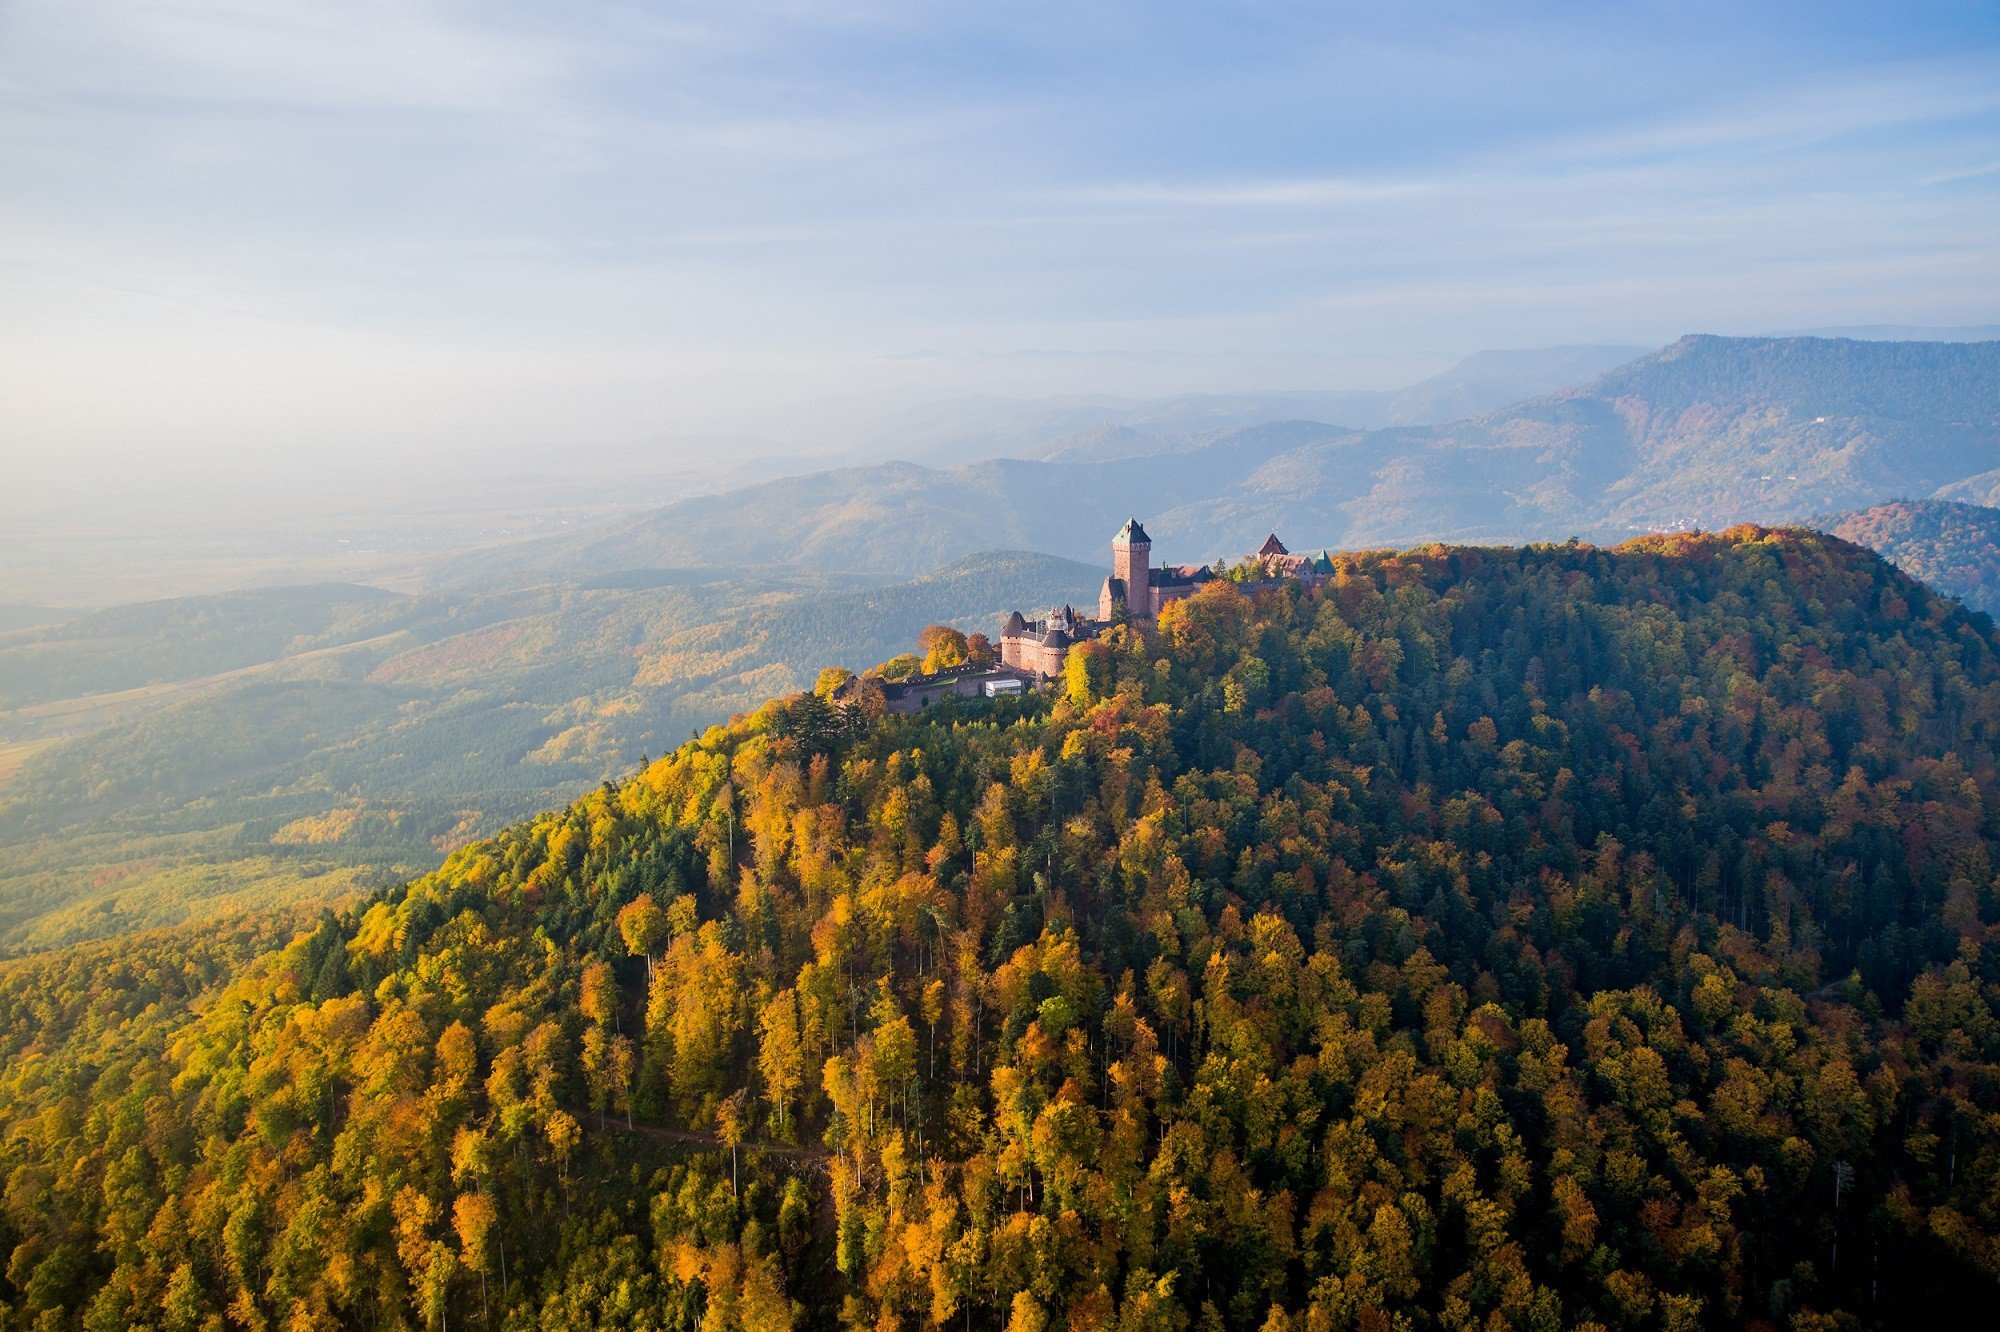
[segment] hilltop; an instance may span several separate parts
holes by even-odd
[[[263,952],[254,933],[166,934],[0,968],[0,1245],[12,1253],[0,1293],[19,1314],[109,1325],[235,1323],[763,1328],[897,1325],[1277,1329],[1361,1326],[1892,1326],[1976,1318],[2000,1288],[2000,895],[2000,646],[1990,624],[1855,546],[1813,533],[1747,529],[1630,543],[1348,555],[1321,587],[1245,595],[1226,580],[1072,652],[1057,691],[871,719],[789,695],[711,730],[640,771],[456,853],[442,868]]]
[[[1084,535],[1107,530],[1129,512],[1146,512],[1155,535],[1200,558],[1252,547],[1266,531],[1285,530],[1311,549],[1398,546],[1424,541],[1511,541],[1585,535],[1616,540],[1640,531],[1800,519],[1953,488],[1992,489],[2000,450],[2000,344],[1692,336],[1575,386],[1455,422],[1371,429],[1299,419],[1164,434],[1109,422],[1032,457],[933,469],[902,462],[816,474],[681,502],[635,519],[469,557],[437,569],[441,582],[475,578],[488,569],[576,570],[706,563],[725,548],[750,564],[914,572],[975,549],[1015,545],[1084,559]]]

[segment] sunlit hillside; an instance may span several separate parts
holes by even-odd
[[[563,799],[775,694],[804,686],[827,663],[860,668],[893,654],[933,621],[991,630],[1002,610],[1047,599],[1094,598],[1100,572],[1046,556],[986,554],[907,582],[878,587],[709,571],[646,570],[410,597],[345,585],[234,594],[130,607],[0,637],[0,769],[0,954],[280,901],[328,901],[428,869],[466,840]]]

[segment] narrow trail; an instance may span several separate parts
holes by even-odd
[[[577,1116],[595,1124],[602,1133],[623,1133],[728,1152],[728,1144],[716,1133],[669,1128],[637,1121],[630,1122],[596,1112],[579,1110]],[[798,1162],[824,1174],[831,1175],[833,1163],[847,1155],[818,1145],[790,1144],[746,1139],[738,1144],[738,1150],[749,1157],[763,1156]],[[918,1163],[919,1173],[939,1172],[954,1176],[963,1169],[963,1163],[929,1156]],[[879,1155],[862,1155],[854,1162],[864,1173],[870,1169],[880,1175],[882,1168]]]
[[[604,1132],[630,1133],[655,1139],[709,1147],[722,1151],[728,1151],[728,1145],[718,1134],[675,1129],[635,1121],[631,1123],[592,1111],[582,1112]],[[838,1155],[825,1147],[746,1140],[738,1144],[738,1151],[806,1161],[829,1168]]]

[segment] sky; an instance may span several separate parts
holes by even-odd
[[[1976,325],[2000,319],[2000,5],[1979,3],[1313,4],[865,3],[431,3],[426,0],[3,0],[0,35],[0,467],[52,495],[353,465],[385,474],[530,457],[577,460],[634,448],[713,450],[689,436],[758,435],[797,449],[830,446],[849,420],[892,403],[971,393],[1030,395],[1397,386],[1475,350],[1856,324]]]

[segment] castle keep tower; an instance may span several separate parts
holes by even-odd
[[[1152,542],[1137,518],[1132,518],[1115,534],[1112,545],[1113,565],[1111,580],[1106,589],[1109,600],[1123,603],[1129,616],[1135,619],[1151,619],[1155,612],[1151,580],[1150,552]],[[1110,619],[1109,608],[1102,608],[1106,612],[1101,618]]]
[[[1071,646],[1094,639],[1122,617],[1138,625],[1154,622],[1164,606],[1192,595],[1217,577],[1208,566],[1152,567],[1150,559],[1151,539],[1135,517],[1118,530],[1112,541],[1113,567],[1102,588],[1096,618],[1087,618],[1068,605],[1051,611],[1045,618],[1032,619],[1014,611],[1003,624],[999,644],[1002,665],[1046,680],[1060,674]]]

